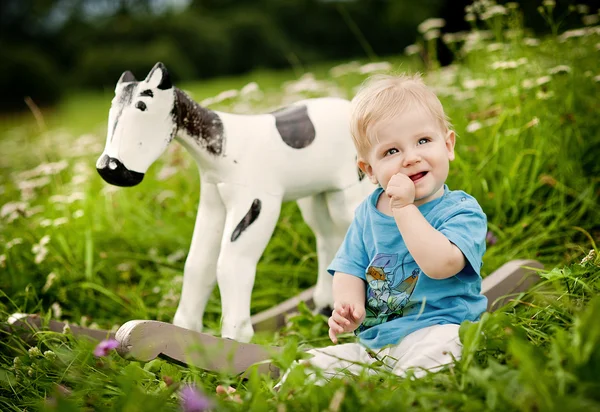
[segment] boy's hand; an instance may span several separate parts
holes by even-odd
[[[357,305],[343,304],[335,302],[332,314],[328,321],[329,329],[329,336],[333,343],[338,343],[337,335],[346,332],[351,332],[358,328],[364,319],[366,314],[364,307],[358,307]]]
[[[397,173],[391,177],[386,188],[386,193],[390,199],[390,206],[392,210],[401,208],[407,205],[414,203],[415,197],[415,186],[413,181],[406,175],[402,173]]]

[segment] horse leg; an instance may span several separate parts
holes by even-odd
[[[216,185],[212,183],[202,182],[199,206],[190,249],[185,263],[183,283],[181,298],[173,321],[174,325],[201,332],[203,326],[202,321],[205,308],[214,287],[216,279],[217,263],[225,219],[225,208],[222,202]]]
[[[320,193],[313,196],[300,199],[297,202],[302,214],[304,220],[311,229],[315,235],[316,241],[318,261],[318,270],[317,281],[313,296],[316,311],[323,311],[333,307],[332,284],[332,276],[327,272],[327,268],[333,259],[342,240],[337,232],[327,206],[325,193]]]
[[[219,184],[219,191],[226,206],[227,213],[224,232],[217,267],[217,277],[222,303],[222,337],[234,339],[243,342],[248,342],[254,334],[250,316],[251,295],[255,277],[257,264],[265,248],[271,237],[277,222],[281,207],[282,197],[264,193],[255,188],[223,184]]]
[[[372,184],[367,179],[363,179],[362,181],[343,190],[333,191],[325,193],[325,211],[319,211],[320,215],[329,217],[329,221],[327,225],[321,225],[316,229],[316,233],[322,233],[317,238],[319,265],[319,280],[326,277],[330,286],[332,281],[332,276],[326,270],[327,266],[331,263],[344,239],[348,229],[354,217],[355,211],[358,206],[374,188]],[[324,302],[325,296],[332,298],[332,293],[324,287],[320,290],[316,287],[314,299],[317,308],[319,308],[319,302]],[[319,237],[323,245],[319,248]],[[321,283],[325,284],[325,280]]]

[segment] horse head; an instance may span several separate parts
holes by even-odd
[[[149,167],[165,150],[167,146],[174,137],[177,130],[174,111],[175,95],[168,71],[160,61],[152,69],[144,81],[137,81],[130,71],[124,72],[117,83],[109,114],[107,136],[105,148],[98,160],[96,166],[99,173],[106,182],[119,186],[133,186],[140,183]]]

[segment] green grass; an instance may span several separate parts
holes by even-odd
[[[534,258],[545,263],[544,282],[503,309],[461,329],[464,357],[451,369],[416,381],[385,375],[334,380],[323,387],[308,386],[299,371],[279,393],[272,390],[274,382],[263,375],[244,380],[176,366],[159,360],[144,364],[122,360],[114,354],[100,360],[92,355],[93,344],[65,335],[44,332],[36,343],[3,333],[0,354],[0,410],[176,410],[179,385],[195,381],[222,410],[377,410],[406,409],[591,410],[600,408],[597,378],[600,367],[600,327],[594,322],[600,315],[600,259],[578,264],[600,237],[599,178],[600,135],[597,28],[578,38],[547,37],[532,47],[514,14],[487,19],[493,37],[475,44],[470,52],[456,44],[457,60],[451,67],[439,68],[430,50],[427,58],[394,56],[387,59],[395,71],[426,71],[426,81],[438,92],[459,136],[448,185],[476,196],[488,216],[490,229],[499,241],[489,245],[484,260],[484,277],[509,259]],[[0,120],[0,309],[2,322],[13,312],[43,313],[49,317],[113,328],[130,319],[143,318],[171,321],[178,301],[184,261],[191,238],[198,201],[199,178],[193,160],[176,144],[153,166],[140,186],[126,189],[109,188],[94,171],[95,161],[102,150],[112,89],[101,93],[81,93],[69,97],[58,108],[44,112],[45,131],[28,114]],[[284,204],[277,229],[259,264],[252,302],[253,313],[270,307],[312,285],[317,277],[314,239],[294,203]],[[264,95],[256,100],[233,99],[210,107],[220,110],[262,112],[296,98],[285,92],[284,82],[296,79],[298,74],[291,71],[260,71],[243,76],[179,85],[199,101],[256,80]],[[287,367],[303,348],[327,345],[325,318],[303,311],[282,331],[257,335],[257,342],[286,346],[285,354],[276,361]],[[308,68],[317,80],[328,83],[306,97],[334,93],[349,97],[367,75],[354,73],[332,78],[326,64]],[[236,383],[244,403],[224,402],[212,394],[218,383]],[[220,304],[217,290],[208,304],[205,320],[207,331],[218,335]],[[65,161],[56,173],[30,172],[41,164]],[[170,168],[177,173],[163,179],[159,177]],[[39,188],[22,188],[38,178]],[[569,68],[551,75],[560,64]],[[72,196],[64,203],[58,196]],[[514,65],[518,68],[492,68]]]

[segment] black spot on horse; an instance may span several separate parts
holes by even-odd
[[[222,155],[224,149],[225,139],[223,124],[219,116],[214,112],[201,106],[190,98],[182,91],[176,88],[175,91],[175,101],[173,109],[171,113],[178,129],[183,129],[203,147],[210,153],[216,156]]]
[[[276,118],[276,127],[282,138],[285,143],[292,148],[299,149],[307,147],[314,141],[316,133],[314,126],[308,115],[306,105],[291,106],[277,110],[271,113]]]
[[[255,198],[248,212],[247,213],[238,224],[234,230],[231,236],[231,243],[238,239],[242,232],[246,230],[258,217],[261,209],[261,201]]]

